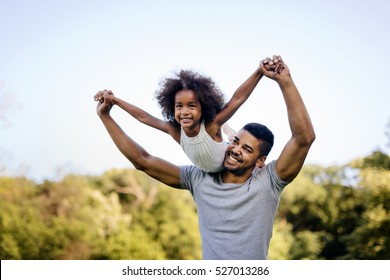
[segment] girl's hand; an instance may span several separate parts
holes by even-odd
[[[94,100],[97,101],[98,101],[97,106],[97,114],[100,116],[105,115],[109,115],[111,109],[113,105],[112,99],[113,95],[112,91],[108,90],[102,90],[104,91],[99,91],[96,95],[95,93]]]
[[[285,77],[289,77],[290,75],[289,69],[282,59],[281,56],[274,55],[272,59],[268,57],[264,59],[260,62],[260,66],[262,74],[268,77],[277,81],[284,78]]]

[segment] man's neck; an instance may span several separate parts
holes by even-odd
[[[246,182],[252,175],[253,169],[249,170],[248,169],[245,173],[238,175],[227,170],[224,170],[221,175],[222,176],[222,180],[224,183],[235,184],[240,184]]]

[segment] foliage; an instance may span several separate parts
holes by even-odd
[[[0,177],[0,259],[199,259],[201,248],[198,234],[196,213],[194,205],[184,192],[168,188],[133,170],[112,170],[99,177],[79,176],[69,175],[59,182],[46,181],[38,185],[24,178]],[[138,181],[146,185],[141,187]]]
[[[364,158],[356,160],[345,166],[333,166],[325,168],[318,166],[306,166],[296,180],[287,187],[282,196],[274,230],[274,236],[270,246],[270,258],[274,257],[278,259],[390,259],[390,157],[380,151],[376,151]],[[284,255],[271,255],[275,251],[280,252],[281,245],[277,242],[281,233],[277,223],[289,224],[291,237],[285,242]],[[285,231],[283,236],[289,236]]]
[[[170,188],[136,170],[122,169],[112,169],[100,176],[84,176],[68,175],[58,182],[48,181],[39,184],[22,177],[0,177],[0,259],[201,259],[201,246],[195,206],[189,192]],[[344,166],[305,166],[294,182],[289,185],[283,193],[277,214],[269,254],[269,259],[390,259],[390,157],[379,150],[366,157],[355,160]]]

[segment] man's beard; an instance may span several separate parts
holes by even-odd
[[[256,166],[249,166],[242,168],[243,167],[238,167],[232,168],[228,166],[227,167],[224,163],[224,169],[229,172],[237,176],[239,176],[243,174],[248,170],[252,169]]]

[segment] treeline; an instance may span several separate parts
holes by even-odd
[[[132,169],[121,170],[111,170],[100,176],[68,175],[58,182],[48,181],[38,184],[23,177],[0,177],[0,259],[6,259],[160,259],[201,259],[201,244],[197,222],[196,208],[188,192],[169,188],[142,173]],[[390,157],[381,151],[376,151],[369,156],[352,162],[345,166],[324,167],[307,165],[293,183],[287,187],[282,196],[275,224],[269,255],[269,259],[390,259]]]
[[[376,151],[368,157],[354,161],[345,166],[334,166],[325,168],[317,166],[306,166],[298,177],[284,192],[280,205],[276,225],[274,229],[274,237],[271,244],[270,258],[279,259],[385,259],[390,259],[390,157],[380,151]]]

